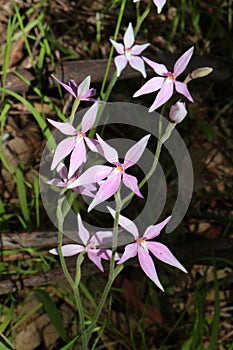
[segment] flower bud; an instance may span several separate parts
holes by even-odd
[[[189,82],[194,79],[201,78],[206,76],[210,74],[213,70],[213,68],[209,67],[201,67],[189,73],[184,82],[187,84]]]
[[[179,123],[186,117],[187,113],[186,107],[184,102],[178,101],[171,107],[169,115],[170,120],[175,123]]]

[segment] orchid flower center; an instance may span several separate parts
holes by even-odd
[[[138,240],[139,243],[146,252],[149,252],[148,249],[146,241],[144,238],[142,238]]]
[[[126,59],[129,59],[131,55],[131,48],[125,48],[125,55]]]
[[[175,80],[174,74],[171,72],[167,72],[166,74],[167,78],[173,81],[174,80]]]
[[[113,164],[116,166],[116,170],[123,172],[124,170],[123,164],[117,162]]]
[[[86,136],[85,133],[81,132],[82,131],[77,131],[77,133],[76,133],[79,139],[80,138],[84,138]]]
[[[91,249],[95,249],[96,248],[94,242],[90,241],[86,246],[84,249],[85,252],[87,252]]]

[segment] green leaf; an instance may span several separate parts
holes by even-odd
[[[66,331],[63,325],[62,319],[59,311],[56,305],[53,301],[48,293],[42,290],[37,290],[36,289],[35,294],[37,298],[43,305],[44,309],[61,338],[64,342],[67,338]]]

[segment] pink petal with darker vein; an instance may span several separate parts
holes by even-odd
[[[91,183],[95,183],[100,181],[107,177],[113,170],[113,168],[108,166],[101,165],[97,165],[87,169],[84,173],[68,186],[68,188],[73,188],[82,185],[87,185]]]
[[[159,90],[163,84],[166,78],[160,77],[154,77],[147,81],[139,90],[134,93],[133,97],[138,97],[138,96],[146,94]]]
[[[150,135],[146,135],[127,151],[123,165],[125,169],[137,163],[145,149],[149,139]]]
[[[98,103],[94,103],[87,111],[84,116],[82,120],[82,127],[81,129],[83,133],[85,133],[92,128],[96,119],[96,115],[98,110]]]
[[[167,78],[162,86],[160,91],[158,93],[154,102],[150,108],[149,107],[149,112],[152,112],[161,106],[170,99],[173,93],[174,88],[174,84],[173,81],[168,78]]]
[[[138,180],[134,176],[124,173],[123,174],[123,181],[124,185],[132,190],[135,194],[141,198],[143,198],[143,196],[140,191],[138,187]]]
[[[117,264],[121,264],[125,262],[127,260],[136,256],[138,252],[138,247],[137,243],[131,243],[133,244],[128,244],[125,248],[125,250],[123,254]]]
[[[61,132],[66,135],[74,135],[76,131],[76,130],[70,123],[62,122],[57,122],[52,120],[48,118],[47,119],[49,122],[51,124]]]
[[[194,102],[194,101],[188,89],[186,84],[182,82],[176,81],[175,82],[175,87],[177,91],[178,92],[185,96],[186,98],[192,102]]]
[[[160,233],[161,231],[166,225],[170,220],[171,218],[171,216],[170,216],[161,222],[155,225],[152,225],[147,228],[143,236],[146,240],[148,240],[157,237]]]
[[[83,137],[77,139],[73,151],[70,158],[70,164],[69,168],[68,177],[69,179],[73,176],[75,172],[81,165],[81,164],[85,162],[86,158],[86,148]]]
[[[157,63],[145,57],[143,57],[143,59],[158,75],[162,75],[163,77],[167,72],[168,74],[168,71],[165,65]]]
[[[88,231],[84,226],[82,222],[82,220],[80,214],[77,215],[78,227],[78,234],[81,240],[85,246],[86,246],[89,240],[90,236],[89,232]]]
[[[118,189],[120,185],[121,179],[121,174],[119,171],[119,173],[111,175],[107,178],[107,180],[102,183],[94,199],[88,208],[88,212],[92,210],[95,206],[103,202],[114,194],[115,194]]]
[[[76,137],[70,137],[65,139],[58,144],[56,149],[54,155],[51,167],[51,170],[55,169],[62,159],[63,159],[73,150],[75,143],[75,141]]]
[[[139,263],[142,269],[149,278],[163,291],[164,291],[163,287],[160,282],[155,268],[154,263],[152,259],[147,251],[142,248],[144,247],[139,247],[138,250],[138,255]]]
[[[148,248],[154,256],[155,256],[160,260],[172,266],[176,267],[180,269],[184,272],[187,273],[186,269],[184,268],[174,256],[171,252],[164,244],[157,242],[147,242],[148,246]]]

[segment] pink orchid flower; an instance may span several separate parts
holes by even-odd
[[[152,78],[143,85],[132,97],[137,97],[141,95],[147,94],[155,91],[160,90],[157,95],[155,100],[151,107],[150,106],[149,112],[153,111],[159,107],[169,100],[173,93],[174,85],[177,92],[183,95],[192,102],[194,102],[192,97],[189,92],[187,86],[184,82],[177,81],[177,77],[185,70],[190,60],[193,53],[194,48],[192,47],[184,53],[176,62],[174,66],[174,72],[168,71],[165,65],[156,63],[152,61],[147,58],[143,57],[144,61],[153,68],[153,70],[161,77],[156,77]]]
[[[135,242],[127,245],[123,254],[117,264],[121,264],[125,262],[125,261],[138,255],[139,263],[142,269],[149,278],[163,291],[164,291],[163,287],[160,282],[152,259],[150,253],[160,260],[170,265],[178,268],[187,274],[186,270],[173,255],[167,247],[163,244],[158,242],[148,241],[158,236],[162,230],[171,218],[171,216],[167,218],[163,221],[156,225],[152,225],[148,227],[142,237],[139,236],[139,233],[137,228],[133,221],[121,215],[119,217],[119,225],[134,236]],[[108,206],[108,209],[113,217],[115,218],[115,211]]]
[[[91,80],[90,76],[87,76],[82,82],[79,86],[78,86],[74,80],[70,80],[68,84],[66,84],[61,81],[52,74],[51,75],[53,79],[54,79],[61,85],[71,94],[77,99],[81,101],[89,101],[93,102],[96,100],[91,97],[94,96],[96,94],[96,90],[92,88],[90,90],[90,84]]]
[[[59,187],[65,188],[75,180],[77,179],[77,176],[73,175],[69,180],[68,177],[68,170],[64,163],[59,163],[56,170],[60,178],[54,178],[47,182],[47,184],[48,184]],[[72,189],[76,192],[76,193],[88,196],[89,197],[94,197],[94,194],[90,191],[94,191],[96,190],[96,186],[92,184],[88,184],[90,185],[76,187]]]
[[[128,27],[124,35],[123,41],[124,45],[115,41],[111,39],[110,40],[119,55],[115,57],[114,61],[117,69],[117,76],[119,77],[123,69],[126,67],[127,63],[129,63],[132,68],[138,71],[142,74],[145,79],[146,75],[145,66],[143,59],[137,56],[139,55],[150,45],[149,43],[141,45],[133,45],[135,40],[134,35],[133,28],[131,23],[129,23]]]
[[[94,103],[88,110],[85,114],[82,120],[81,130],[76,130],[70,123],[66,122],[58,122],[48,119],[49,122],[61,132],[66,135],[71,136],[61,141],[58,145],[55,151],[51,167],[51,170],[55,169],[62,160],[71,153],[69,170],[68,175],[68,179],[70,179],[78,168],[86,161],[86,147],[85,142],[92,151],[96,151],[96,147],[97,141],[86,136],[86,132],[91,129],[95,121],[98,109],[98,103]]]
[[[99,247],[99,246],[104,245],[105,241],[108,241],[112,236],[112,231],[100,231],[96,232],[92,237],[84,226],[81,219],[81,216],[78,214],[77,218],[78,222],[78,228],[79,236],[83,244],[68,244],[61,247],[62,251],[62,255],[65,257],[69,257],[78,254],[82,252],[86,252],[89,259],[104,273],[104,269],[102,265],[101,259],[108,260],[112,257],[112,250]],[[57,249],[55,248],[48,251],[54,255],[58,255]],[[115,256],[115,260],[120,260],[118,255],[116,252]]]
[[[106,200],[116,193],[119,188],[122,180],[126,187],[130,188],[136,195],[142,198],[143,197],[138,187],[138,182],[135,176],[130,175],[125,172],[128,168],[134,165],[138,161],[145,149],[150,135],[145,136],[132,147],[127,152],[123,163],[119,162],[118,152],[114,148],[110,146],[97,134],[98,143],[99,141],[98,149],[100,154],[105,157],[108,162],[114,165],[114,168],[109,166],[101,165],[97,165],[90,168],[85,171],[78,179],[68,186],[68,188],[72,188],[76,186],[85,185],[92,183],[98,183],[102,180],[107,177],[107,179],[101,183],[99,189],[94,198],[88,209],[88,211],[92,210],[95,206],[102,202]]]
[[[154,3],[157,8],[158,13],[160,13],[162,9],[166,2],[166,0],[153,0]],[[133,0],[133,3],[139,2],[141,0]]]

